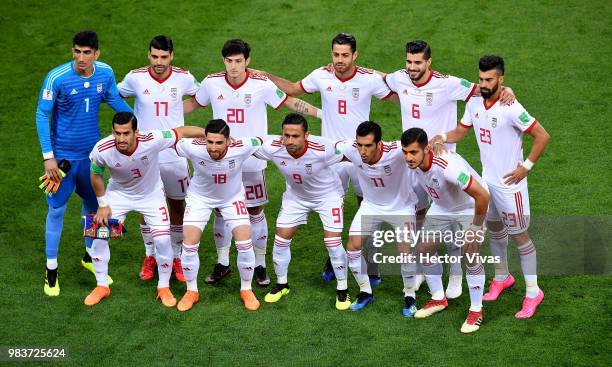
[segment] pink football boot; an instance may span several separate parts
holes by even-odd
[[[489,290],[488,292],[484,294],[483,299],[485,301],[493,301],[497,300],[499,296],[505,289],[510,288],[514,285],[515,281],[514,277],[510,273],[505,281],[501,282],[497,281],[493,279],[490,283]]]
[[[523,301],[522,308],[520,311],[515,314],[515,318],[520,319],[524,319],[531,318],[534,314],[538,306],[544,299],[544,294],[542,290],[540,290],[536,298],[531,298],[525,297]]]

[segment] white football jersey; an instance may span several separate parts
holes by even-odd
[[[123,97],[134,97],[134,113],[138,120],[138,129],[145,131],[156,129],[170,129],[184,125],[183,96],[194,96],[199,86],[193,76],[187,71],[177,67],[171,66],[168,76],[162,80],[156,78],[148,66],[130,71],[117,86],[120,93]],[[173,148],[160,153],[160,162],[167,162],[175,160],[177,156]]]
[[[475,171],[460,155],[452,152],[446,152],[437,157],[430,153],[430,167],[427,171],[423,171],[420,167],[414,170],[417,182],[427,193],[434,203],[427,213],[433,215],[456,214],[473,214],[474,203],[474,199],[465,192],[472,184],[474,180],[481,182],[480,176]]]
[[[428,80],[421,84],[414,84],[404,68],[393,73],[387,75],[385,79],[390,89],[398,94],[401,106],[402,126],[403,132],[414,127],[423,129],[427,133],[428,139],[432,139],[435,135],[447,132],[454,129],[457,125],[457,105],[456,101],[461,100],[468,101],[474,92],[477,85],[466,80],[451,76],[445,75],[433,70]],[[455,144],[446,144],[449,150],[455,151]]]
[[[399,142],[383,142],[382,147],[382,155],[378,162],[371,164],[363,163],[355,141],[348,142],[344,141],[337,144],[337,148],[355,165],[357,169],[360,186],[363,192],[363,199],[382,210],[395,211],[404,211],[409,207],[415,208],[416,203],[416,199],[409,176],[409,169],[406,165]]]
[[[524,132],[529,132],[539,122],[531,116],[517,100],[511,105],[507,106],[500,104],[498,100],[487,106],[485,100],[480,96],[474,96],[466,106],[464,115],[460,123],[466,127],[473,127],[479,147],[483,170],[482,177],[488,185],[515,190],[527,185],[527,178],[522,179],[518,184],[506,185],[503,176],[515,170],[523,161],[523,146],[522,137]]]
[[[298,157],[291,156],[283,144],[279,136],[269,136],[255,156],[261,159],[270,160],[276,165],[286,181],[286,191],[306,201],[315,201],[324,197],[328,194],[333,192],[340,196],[344,195],[340,180],[330,166],[341,161],[343,157],[342,153],[336,150],[332,141],[311,135],[306,142],[306,150]]]
[[[371,70],[356,66],[353,75],[345,79],[340,79],[333,70],[325,67],[317,69],[300,81],[301,88],[307,93],[320,92],[322,109],[322,136],[336,141],[341,140],[354,140],[357,127],[360,123],[369,120],[372,95],[381,100],[393,94],[380,75]]]
[[[159,167],[159,153],[165,149],[172,148],[176,142],[177,135],[174,130],[152,130],[138,134],[136,150],[130,155],[125,155],[116,149],[115,139],[112,135],[100,140],[95,146],[90,154],[91,163],[101,167],[107,167],[111,173],[107,188],[109,190],[118,191],[137,200],[142,198],[154,192],[159,192],[162,188]]]
[[[224,72],[208,75],[202,82],[196,94],[196,101],[203,106],[212,105],[213,118],[225,120],[230,127],[231,136],[264,136],[268,134],[267,113],[267,105],[277,109],[281,107],[288,97],[284,92],[277,88],[275,84],[266,77],[261,75],[254,75],[247,70],[247,76],[243,83],[236,86],[229,83]],[[244,171],[249,172],[260,171],[266,168],[266,162],[253,157],[244,164]]]
[[[206,148],[206,139],[182,139],[175,145],[178,155],[190,159],[194,168],[194,175],[190,182],[187,194],[189,196],[194,194],[201,198],[202,202],[214,208],[232,205],[234,201],[244,201],[245,195],[242,179],[242,172],[245,161],[256,151],[261,147],[262,140],[258,138],[237,138],[233,144],[229,145],[225,154],[219,161],[211,158]]]

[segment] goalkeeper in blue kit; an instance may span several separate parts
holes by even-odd
[[[58,267],[57,257],[63,224],[63,219],[70,196],[75,190],[82,200],[82,215],[97,213],[98,203],[89,179],[90,162],[89,154],[100,137],[98,122],[98,115],[101,103],[105,102],[116,112],[131,112],[131,107],[119,96],[114,75],[111,67],[97,60],[100,54],[97,34],[92,31],[81,31],[74,36],[72,50],[73,60],[54,68],[47,74],[40,92],[36,114],[36,125],[43,156],[48,208],[45,237],[46,245],[46,274],[44,293],[49,296],[59,296]],[[93,273],[93,267],[89,253],[93,239],[85,237],[86,252],[81,264]],[[61,167],[69,167],[66,173]]]

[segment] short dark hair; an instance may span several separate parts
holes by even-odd
[[[173,44],[172,39],[168,36],[162,35],[158,35],[153,38],[150,42],[149,47],[149,51],[153,48],[160,50],[167,51],[171,53],[173,52]]]
[[[308,132],[308,124],[306,119],[301,114],[295,113],[288,113],[290,114],[286,115],[282,123],[282,128],[286,125],[301,125],[302,127],[304,132]]]
[[[245,59],[248,59],[250,55],[250,49],[251,51],[250,45],[246,42],[240,39],[232,39],[224,43],[221,53],[224,58],[230,56],[241,54],[243,54]]]
[[[502,57],[493,55],[487,55],[481,57],[479,61],[479,70],[485,72],[493,69],[497,70],[499,75],[504,75],[505,69],[504,61]]]
[[[205,134],[212,133],[218,134],[222,134],[226,139],[230,136],[230,128],[227,124],[223,119],[214,119],[209,121],[205,128]]]
[[[374,136],[374,140],[376,143],[380,142],[382,137],[382,133],[380,125],[375,122],[371,121],[365,121],[358,125],[356,132],[356,137],[364,137],[368,135],[373,134]]]
[[[335,36],[332,40],[332,41],[331,45],[333,49],[334,44],[343,45],[349,44],[353,53],[357,50],[357,45],[355,37],[352,34],[348,33],[339,33],[339,34]]]
[[[87,30],[76,33],[73,38],[73,46],[79,45],[77,46],[89,47],[95,50],[98,50],[99,46],[98,34],[95,31]]]
[[[114,115],[112,122],[112,126],[117,125],[123,125],[127,124],[131,122],[132,130],[135,131],[137,130],[137,119],[135,115],[131,112],[119,112]]]
[[[427,134],[423,129],[419,128],[410,128],[402,133],[401,138],[401,145],[405,147],[410,145],[415,142],[417,142],[421,148],[425,148],[428,143],[428,138]]]
[[[406,53],[414,54],[423,53],[424,59],[428,60],[429,59],[431,58],[431,49],[427,42],[426,42],[422,40],[413,40],[415,41],[408,42],[406,45]]]

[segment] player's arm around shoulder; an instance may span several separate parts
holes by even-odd
[[[320,119],[322,115],[322,111],[318,108],[300,99],[289,96],[288,95],[285,105],[290,109],[298,113],[307,115],[318,118]]]
[[[281,90],[285,93],[291,96],[298,96],[304,94],[305,90],[301,86],[300,81],[292,82],[279,76],[273,74],[265,71],[249,68],[249,72],[250,72],[256,75],[262,75],[267,77],[271,81]]]
[[[201,138],[201,139],[205,138],[205,129],[195,126],[181,126],[173,129],[176,134],[176,142],[184,138]]]

